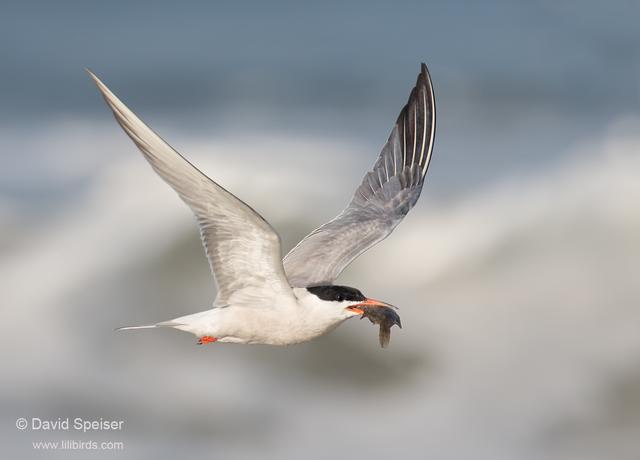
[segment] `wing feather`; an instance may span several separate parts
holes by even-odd
[[[366,174],[348,206],[334,219],[313,231],[288,253],[284,260],[285,271],[291,285],[299,287],[332,283],[347,265],[366,250],[388,236],[415,204],[419,198],[432,153],[435,133],[435,102],[432,83],[427,67],[423,62],[416,84],[373,168]]]
[[[281,257],[280,239],[269,223],[250,207],[208,177],[183,157],[146,125],[130,110],[92,73],[88,71],[123,130],[130,137],[159,176],[173,188],[184,202],[191,208],[197,219],[202,239],[211,269],[218,286],[217,304],[243,303],[232,300],[258,298],[270,292],[284,292],[290,289],[284,273]]]

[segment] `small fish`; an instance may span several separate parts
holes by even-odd
[[[393,325],[397,325],[402,328],[400,317],[393,308],[376,306],[377,307],[372,307],[360,306],[364,313],[362,314],[361,319],[366,317],[374,324],[380,324],[379,335],[379,339],[381,347],[384,348],[390,343],[390,330]]]

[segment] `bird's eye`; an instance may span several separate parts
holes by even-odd
[[[341,295],[337,295],[336,300],[336,301],[341,302],[343,301],[343,296]]]

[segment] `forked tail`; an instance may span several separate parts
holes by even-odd
[[[162,327],[170,327],[183,326],[183,324],[173,321],[165,321],[167,322],[162,322],[150,325],[130,326],[125,326],[114,329],[114,331],[133,330],[144,329],[148,329]]]

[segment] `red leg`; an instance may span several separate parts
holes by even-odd
[[[204,337],[200,337],[197,343],[199,345],[200,345],[217,342],[215,341],[219,340],[215,337],[209,336],[202,336]]]

